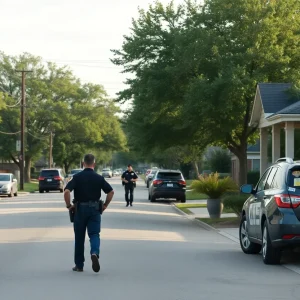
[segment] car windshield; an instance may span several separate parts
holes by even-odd
[[[44,170],[42,171],[40,176],[45,177],[50,177],[59,176],[59,174],[58,170]]]
[[[291,187],[296,188],[300,188],[300,167],[298,167],[290,170],[288,176],[288,186]]]
[[[0,181],[10,181],[10,175],[0,175]]]
[[[173,172],[159,172],[157,176],[158,179],[166,179],[177,180],[181,180],[182,178],[182,177],[181,173],[177,172],[179,173]]]
[[[75,174],[80,172],[83,171],[79,169],[77,170],[71,170],[71,174]]]

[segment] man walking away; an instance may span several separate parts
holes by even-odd
[[[74,175],[65,188],[64,195],[66,206],[70,211],[75,211],[74,220],[75,246],[75,254],[74,256],[75,266],[72,271],[83,272],[84,263],[85,259],[84,254],[84,247],[86,231],[87,230],[90,240],[90,252],[92,263],[92,268],[95,273],[100,271],[99,257],[100,251],[100,239],[101,217],[101,213],[107,208],[113,197],[114,193],[113,189],[105,179],[94,171],[95,165],[95,158],[91,153],[84,156],[84,170],[81,172]],[[101,189],[107,195],[102,210],[101,207]],[[75,206],[71,204],[71,193],[74,189],[74,200]]]
[[[129,164],[128,167],[127,171],[124,172],[121,177],[124,184],[125,190],[125,195],[126,207],[130,206],[133,206],[133,197],[135,185],[138,178],[138,177],[135,172],[134,172],[131,164]],[[129,198],[129,194],[130,192],[130,196]]]

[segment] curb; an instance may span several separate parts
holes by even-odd
[[[176,205],[177,204],[172,203],[172,205],[175,209],[176,210],[182,215],[186,217],[187,219],[191,220],[199,225],[205,229],[209,231],[212,231],[219,232],[219,230],[207,224],[206,223],[196,219],[193,215],[186,214],[186,213],[179,209]]]
[[[188,219],[193,221],[199,225],[203,228],[209,231],[213,231],[218,233],[223,236],[239,244],[241,242],[237,238],[225,232],[210,225],[200,220],[199,220],[191,215],[189,215],[184,212],[178,208],[176,206],[173,202],[172,204],[174,208]]]

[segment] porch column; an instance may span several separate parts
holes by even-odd
[[[294,122],[286,122],[285,129],[285,156],[294,159]]]
[[[268,150],[267,152],[268,146],[267,148],[268,142],[268,133],[267,128],[260,128],[260,176],[262,176],[262,175],[268,166]]]
[[[272,126],[272,161],[273,163],[278,159],[281,157],[280,148],[280,125],[277,124]]]

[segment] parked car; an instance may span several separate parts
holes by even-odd
[[[105,177],[111,178],[112,176],[112,171],[108,168],[104,168],[102,171],[102,176]]]
[[[73,177],[73,175],[78,173],[82,171],[84,169],[72,169],[70,172],[70,174],[68,174],[66,179],[66,183],[70,181]]]
[[[18,194],[18,185],[17,180],[13,174],[11,173],[0,173],[0,195],[6,195],[9,197],[17,196]]]
[[[177,170],[158,170],[155,175],[153,179],[149,188],[149,194],[148,198],[151,202],[155,202],[157,199],[162,198],[169,199],[173,198],[179,200],[183,203],[187,202],[186,201],[186,182],[181,172]]]
[[[159,170],[155,169],[152,169],[145,178],[145,182],[148,189],[149,187],[151,182],[154,176],[157,172]]]
[[[62,193],[64,188],[66,177],[65,172],[61,169],[43,169],[40,173],[38,180],[39,180],[39,192],[42,193],[45,191],[47,192],[52,191],[59,191]]]
[[[241,186],[241,192],[251,195],[244,204],[242,212],[242,216],[239,235],[241,248],[245,254],[255,254],[262,251],[262,257],[265,264],[280,264],[282,249],[300,247],[300,161],[294,161],[290,158],[281,158],[266,170],[255,187],[248,184]]]
[[[112,172],[112,176],[121,176],[121,172],[117,170],[115,170]]]

